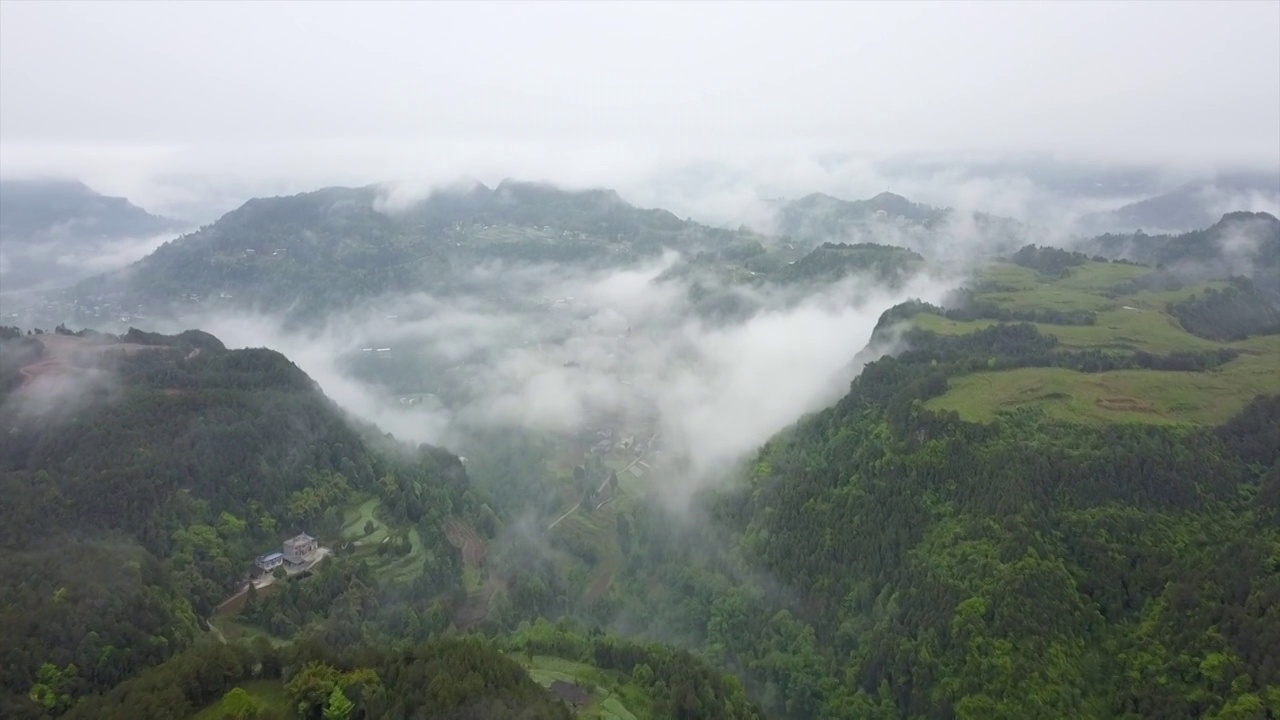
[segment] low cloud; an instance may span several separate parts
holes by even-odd
[[[756,311],[740,321],[726,323],[700,316],[689,299],[687,283],[658,279],[679,258],[670,255],[642,267],[610,272],[572,274],[550,267],[509,269],[492,288],[514,284],[523,290],[516,303],[486,293],[447,299],[425,294],[378,298],[313,330],[288,330],[280,320],[265,315],[227,314],[185,318],[183,323],[207,329],[232,347],[268,346],[289,356],[343,407],[404,439],[463,447],[472,431],[508,428],[540,432],[571,432],[601,426],[659,434],[669,465],[659,479],[667,496],[682,501],[782,428],[839,397],[860,367],[853,364],[884,309],[912,296],[938,301],[950,283],[922,277],[897,290],[888,290],[857,276],[804,293],[773,287],[753,288]],[[481,281],[492,269],[476,272]]]

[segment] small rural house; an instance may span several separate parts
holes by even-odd
[[[284,560],[294,565],[303,564],[308,556],[316,550],[318,546],[316,539],[304,533],[302,533],[285,541],[282,546]]]
[[[255,565],[264,572],[270,572],[284,563],[284,556],[282,552],[274,552],[257,557]]]

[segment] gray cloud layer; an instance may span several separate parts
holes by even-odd
[[[470,174],[491,183],[504,175],[576,184],[643,185],[675,164],[712,158],[777,173],[779,184],[811,169],[793,159],[833,150],[871,156],[910,151],[1043,151],[1105,159],[1140,159],[1171,163],[1228,162],[1275,168],[1280,158],[1280,5],[1273,3],[1086,3],[563,4],[9,3],[0,8],[0,172],[62,172],[84,177],[110,193],[159,195],[154,178],[181,173],[255,181],[255,191],[287,191],[400,178],[430,183]],[[182,198],[158,197],[161,208]]]

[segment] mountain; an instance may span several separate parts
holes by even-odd
[[[1128,204],[1108,212],[1086,215],[1077,222],[1077,230],[1085,233],[1132,232],[1140,231],[1172,233],[1191,231],[1209,226],[1227,210],[1248,206],[1280,207],[1280,176],[1260,174],[1222,175],[1208,181],[1186,183],[1164,193]]]
[[[133,331],[121,337],[71,331],[25,335],[7,327],[0,342],[0,424],[6,438],[0,453],[0,490],[7,499],[0,510],[0,657],[0,716],[16,718],[32,716],[27,696],[46,664],[61,672],[71,697],[108,688],[199,640],[204,618],[241,583],[254,558],[286,536],[305,530],[323,539],[334,535],[343,518],[334,505],[354,492],[371,491],[390,474],[416,486],[419,500],[408,508],[415,520],[439,517],[441,507],[464,513],[465,474],[457,458],[432,448],[405,451],[374,432],[361,432],[292,362],[269,350],[226,350],[215,337],[194,331],[168,337]],[[66,703],[56,697],[43,699],[61,711]]]
[[[4,718],[185,718],[195,712],[258,718],[309,716],[568,719],[572,709],[601,704],[637,718],[695,717],[752,720],[762,717],[739,686],[685,651],[600,634],[569,622],[490,626],[505,634],[460,636],[474,621],[475,604],[500,606],[506,582],[474,588],[485,546],[503,523],[471,486],[461,459],[439,448],[406,446],[345,415],[290,361],[270,349],[228,350],[214,336],[195,330],[169,336],[135,330],[120,336],[61,328],[49,333],[0,328],[0,490],[7,499],[0,510],[0,713]],[[308,544],[293,551],[290,538]],[[289,559],[279,561],[282,539]]]
[[[1028,251],[1014,264],[989,266],[953,307],[905,304],[886,313],[876,333],[902,350],[869,363],[842,399],[775,437],[749,462],[739,486],[721,492],[711,512],[730,528],[749,571],[769,580],[709,604],[704,640],[723,663],[749,669],[743,682],[784,688],[766,709],[785,717],[1185,717],[1266,716],[1280,698],[1280,444],[1280,327],[1242,340],[1208,340],[1184,330],[1168,306],[1216,284],[1153,292],[1131,282],[1153,272],[1149,267]],[[788,662],[769,663],[784,631]],[[781,604],[793,616],[786,624],[775,618]]]
[[[608,190],[567,191],[540,184],[505,181],[493,189],[480,185],[439,190],[422,199],[400,201],[394,192],[381,187],[331,188],[295,196],[251,200],[206,228],[167,243],[123,273],[90,280],[74,294],[127,312],[167,307],[173,303],[217,302],[276,310],[297,306],[314,315],[380,293],[427,290],[445,295],[473,287],[475,269],[499,263],[510,265],[554,264],[585,269],[616,266],[658,256],[668,247],[690,252],[719,247],[749,233],[711,228],[679,219],[665,211],[634,208]]]
[[[154,247],[153,237],[177,232],[186,226],[183,222],[152,215],[123,198],[102,196],[80,182],[57,180],[1,180],[0,185],[0,244],[3,248],[3,261],[0,265],[7,291],[55,283],[66,284],[91,274],[122,265],[136,259]]]
[[[1267,213],[1233,212],[1225,215],[1207,228],[1176,235],[1150,235],[1140,232],[1129,235],[1101,235],[1078,244],[1080,250],[1103,257],[1128,260],[1161,268],[1162,272],[1147,279],[1147,283],[1158,282],[1172,290],[1180,283],[1219,279],[1237,275],[1250,277],[1260,290],[1272,298],[1272,302],[1280,303],[1280,220]]]
[[[980,212],[970,213],[916,203],[896,194],[884,192],[868,200],[849,201],[817,193],[783,204],[776,213],[776,231],[808,248],[825,242],[870,243],[901,246],[920,253],[933,261],[950,261],[962,255],[972,255],[972,246],[977,245],[992,252],[1014,248],[1024,243],[1028,229],[1016,221]]]

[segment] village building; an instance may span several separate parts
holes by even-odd
[[[258,557],[254,564],[264,572],[270,572],[284,563],[284,556],[282,552],[273,552]]]
[[[316,551],[318,544],[314,537],[302,533],[285,541],[282,545],[284,560],[294,565],[304,564],[312,553]]]

